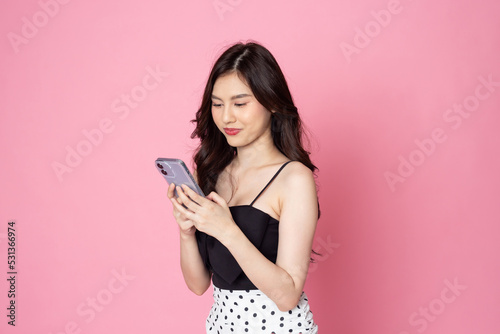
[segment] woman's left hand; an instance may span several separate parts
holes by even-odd
[[[192,221],[197,229],[217,239],[223,243],[224,237],[228,235],[236,225],[233,219],[226,201],[216,193],[212,192],[204,198],[185,185],[176,188],[178,195],[185,207],[176,201],[173,201],[174,206],[182,213]]]

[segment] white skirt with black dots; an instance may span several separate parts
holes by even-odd
[[[306,294],[302,293],[299,303],[295,308],[289,311],[283,312],[279,310],[275,303],[259,290],[230,290],[220,289],[214,286],[214,302],[206,322],[206,330],[207,334],[259,333],[266,334],[318,334],[318,327],[314,322]]]

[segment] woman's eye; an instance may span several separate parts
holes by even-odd
[[[236,103],[235,106],[240,107],[242,107],[246,105],[246,103]]]
[[[222,105],[223,104],[212,103],[212,106],[215,107],[221,107]]]

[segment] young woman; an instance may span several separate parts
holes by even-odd
[[[196,114],[196,128],[191,137],[200,137],[200,145],[195,153],[196,177],[201,188],[207,196],[203,198],[185,186],[177,187],[178,197],[174,195],[174,185],[169,186],[168,195],[173,204],[173,214],[180,228],[180,247],[181,267],[185,281],[190,290],[199,295],[203,294],[213,281],[214,289],[214,303],[206,322],[206,333],[317,333],[317,326],[313,320],[306,295],[303,291],[310,260],[313,238],[319,213],[314,173],[316,169],[302,145],[302,132],[301,121],[282,72],[274,57],[267,49],[256,43],[238,43],[227,49],[214,64],[205,89],[201,105]]]

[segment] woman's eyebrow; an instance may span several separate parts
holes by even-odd
[[[253,95],[249,94],[243,93],[244,94],[239,94],[231,97],[231,100],[235,100],[235,99],[251,96]],[[212,94],[212,99],[215,99],[223,101],[222,100],[222,99]]]

